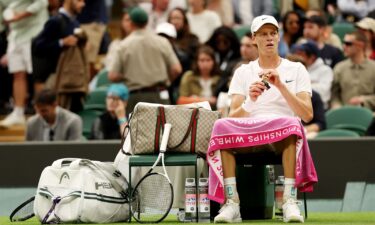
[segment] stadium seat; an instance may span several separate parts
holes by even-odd
[[[246,25],[247,26],[242,26],[234,28],[233,29],[233,30],[236,34],[237,38],[241,41],[242,37],[245,36],[246,33],[249,32],[250,32],[250,26]]]
[[[99,110],[104,111],[106,108],[106,98],[108,86],[103,86],[97,88],[88,94],[86,101],[84,105],[84,109],[87,110]]]
[[[344,35],[351,32],[355,30],[355,28],[353,24],[352,23],[340,22],[336,22],[332,24],[332,31],[339,36],[340,40],[343,41],[344,37]]]
[[[96,85],[97,89],[99,87],[108,86],[112,83],[111,82],[108,78],[108,71],[106,69],[102,69],[96,76],[97,76],[97,81]]]
[[[319,132],[315,138],[319,139],[321,138],[338,137],[360,137],[360,135],[359,134],[355,132],[350,130],[338,129],[326,129],[328,130],[324,130],[320,132]]]
[[[102,112],[101,111],[93,110],[83,110],[78,113],[78,114],[81,118],[83,123],[82,135],[87,139],[89,139],[91,134],[91,128],[93,123],[96,118],[102,114]]]
[[[373,115],[372,111],[368,109],[363,107],[351,106],[344,106],[340,108],[327,111],[325,115],[327,124],[327,129],[343,129],[350,130],[356,132],[361,136],[365,134],[373,119]]]

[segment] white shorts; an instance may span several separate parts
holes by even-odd
[[[32,69],[31,48],[31,40],[30,42],[26,42],[18,44],[11,42],[8,43],[7,53],[8,63],[8,69],[9,73],[13,73],[18,72],[25,71],[30,74],[32,73]]]

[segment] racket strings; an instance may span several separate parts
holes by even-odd
[[[153,174],[146,177],[142,181],[137,188],[139,198],[134,203],[135,207],[133,209],[134,216],[140,221],[147,222],[155,222],[161,219],[169,212],[173,199],[173,191],[171,185],[168,181],[167,178],[162,175],[158,174]]]

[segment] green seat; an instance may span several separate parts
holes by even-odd
[[[89,139],[91,134],[91,128],[93,123],[96,118],[102,114],[102,112],[101,111],[93,110],[83,110],[78,113],[78,114],[81,118],[83,123],[83,127],[82,132],[83,136],[87,139]]]
[[[88,94],[86,101],[84,105],[84,109],[87,110],[99,110],[103,111],[106,110],[106,98],[108,86],[103,86],[97,88]]]
[[[233,29],[233,30],[236,34],[237,38],[241,41],[242,37],[245,36],[246,33],[249,32],[250,32],[250,27],[246,25],[247,26],[242,26],[234,28]]]
[[[340,108],[327,111],[325,115],[327,124],[327,129],[344,129],[356,132],[361,136],[365,134],[370,124],[373,119],[372,111],[366,108],[354,106],[344,106]]]
[[[104,69],[103,69],[96,75],[97,77],[97,82],[96,86],[97,88],[99,87],[108,86],[112,83],[108,78],[108,70]]]
[[[198,174],[197,165],[198,155],[196,154],[188,154],[168,153],[170,154],[165,154],[165,166],[194,166],[195,172],[195,178],[196,182],[198,179]],[[129,157],[129,187],[132,187],[131,181],[132,167],[151,167],[157,159],[158,155],[133,155]],[[198,183],[197,181],[196,183],[196,199],[198,199]],[[196,218],[198,222],[198,205],[196,208]],[[160,161],[158,165],[158,167],[162,165]],[[129,203],[129,208],[130,206],[130,201]],[[133,186],[135,185],[137,184],[133,184]],[[130,217],[130,221],[131,219],[131,215]]]
[[[315,138],[319,139],[321,138],[338,137],[360,137],[360,135],[359,134],[355,132],[350,130],[338,129],[326,129],[328,130],[324,130],[320,132],[319,132]]]
[[[340,22],[336,22],[332,24],[332,31],[339,36],[340,40],[343,41],[344,39],[344,35],[348,33],[353,32],[355,29],[354,25],[352,23]]]

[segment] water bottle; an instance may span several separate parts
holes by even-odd
[[[278,216],[283,216],[283,208],[282,210],[283,201],[284,183],[284,176],[279,176],[276,181],[275,184],[275,215]]]
[[[208,198],[208,178],[200,178],[199,181],[199,188],[198,186],[199,194],[199,204],[198,221],[204,223],[210,223],[210,202]]]
[[[186,178],[185,185],[185,222],[196,222],[196,205],[197,201],[196,196],[196,187],[195,178]]]

